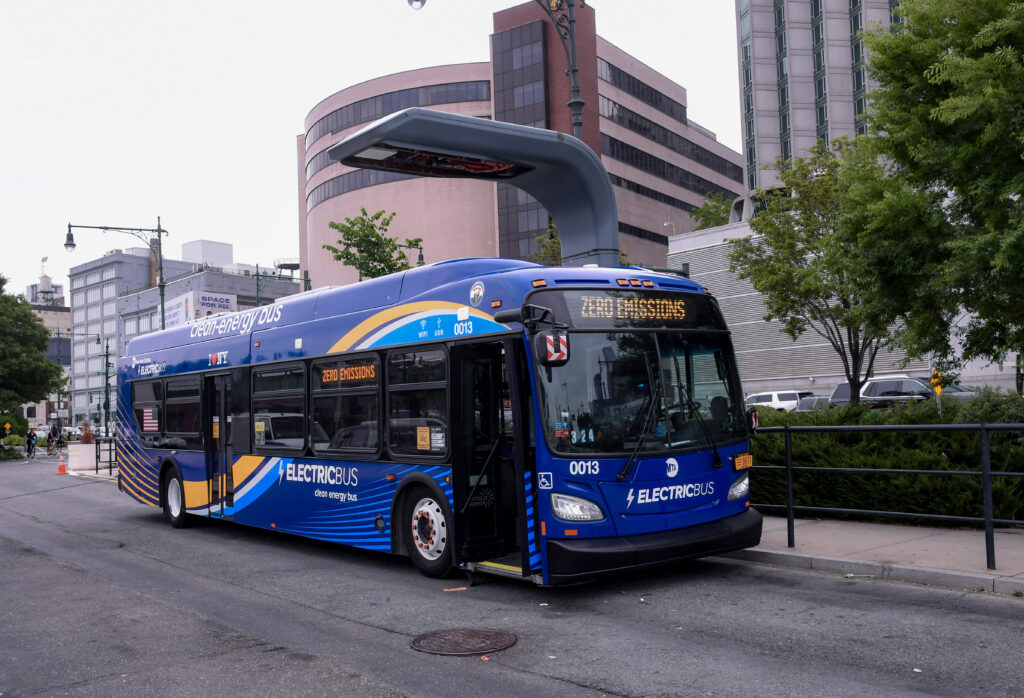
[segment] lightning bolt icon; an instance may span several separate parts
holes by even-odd
[[[632,503],[633,499],[633,488],[630,488],[630,489],[627,495],[627,510],[628,510]]]
[[[279,461],[278,465],[279,467],[279,486],[281,482],[283,477],[284,471],[284,463]]]

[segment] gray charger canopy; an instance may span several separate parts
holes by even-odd
[[[376,121],[328,149],[329,157],[348,166],[400,172],[424,176],[468,178],[507,182],[529,193],[547,209],[558,227],[562,250],[562,262],[566,267],[593,264],[608,267],[619,266],[618,221],[614,192],[609,176],[598,156],[581,141],[569,135],[549,130],[421,108],[409,108]]]

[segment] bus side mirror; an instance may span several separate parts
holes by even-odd
[[[569,358],[569,336],[555,330],[551,331],[539,332],[534,338],[535,355],[539,364],[546,367],[555,367],[565,365]]]
[[[501,310],[493,315],[495,322],[506,325],[512,322],[517,322],[522,323],[523,319],[522,314],[522,308],[517,308],[513,309]]]
[[[752,434],[755,433],[759,425],[759,420],[756,408],[750,407],[746,413],[748,431]]]

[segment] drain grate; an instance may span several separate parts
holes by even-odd
[[[517,637],[512,632],[490,629],[459,628],[435,631],[418,636],[410,643],[413,649],[431,654],[460,656],[485,654],[507,649],[516,643]]]

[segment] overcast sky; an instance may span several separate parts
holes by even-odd
[[[181,243],[204,238],[233,243],[235,262],[268,266],[280,258],[299,257],[296,141],[309,111],[328,95],[359,82],[395,72],[428,66],[488,60],[493,11],[521,4],[515,0],[428,0],[424,9],[412,11],[405,0],[306,0],[288,3],[277,0],[0,0],[0,274],[8,278],[6,292],[21,293],[41,275],[43,256],[47,273],[66,288],[69,268],[101,256],[107,250],[142,245],[127,234],[76,230],[77,249],[69,254],[63,247],[68,224],[155,228],[158,216],[170,234],[164,243],[165,257],[179,258]],[[718,140],[738,151],[741,145],[733,2],[729,0],[590,0],[601,36],[688,89],[689,118],[718,134]]]

